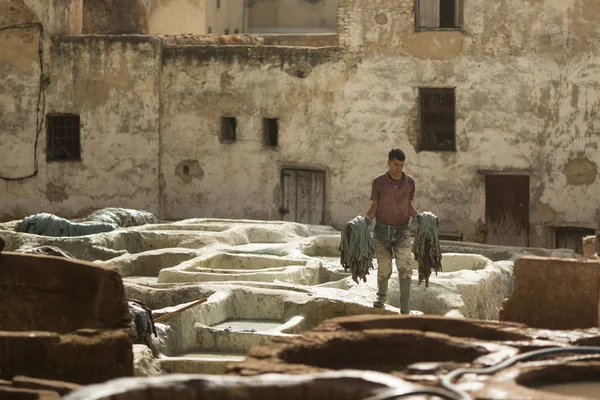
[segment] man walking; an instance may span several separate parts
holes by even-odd
[[[373,305],[377,307],[384,307],[387,297],[388,282],[392,273],[392,259],[395,258],[400,282],[400,301],[402,314],[410,314],[409,304],[412,270],[412,260],[409,225],[410,218],[418,215],[412,203],[415,192],[415,179],[403,172],[405,161],[405,153],[396,147],[388,153],[388,171],[374,179],[372,183],[371,199],[372,203],[367,215],[371,220],[376,219],[376,224],[374,228],[373,243],[374,252],[378,265],[378,287],[377,298]]]

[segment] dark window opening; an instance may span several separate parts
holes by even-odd
[[[50,116],[47,116],[47,161],[81,160],[80,147],[80,117],[77,115],[62,115]]]
[[[440,17],[439,28],[456,28],[455,21],[455,10],[456,12],[455,4],[455,0],[440,0]]]
[[[212,27],[208,27],[208,33],[211,34],[212,32]]]
[[[236,134],[237,122],[235,117],[222,117],[221,120],[221,136],[220,134],[221,141],[236,141]]]
[[[221,4],[220,0],[216,0],[216,6],[218,10],[221,6]]]
[[[234,31],[235,34],[239,34],[240,31],[237,27]]]
[[[186,175],[190,174],[189,173],[189,167],[190,166],[187,165],[183,166],[183,173]]]
[[[555,234],[555,248],[563,248],[570,249],[574,251],[579,254],[583,254],[583,238],[587,236],[593,236],[597,233],[592,229],[581,228],[565,227],[561,227],[556,229]]]
[[[461,29],[462,24],[462,13],[461,0],[416,0],[416,4],[415,25],[417,30]]]
[[[455,94],[453,88],[419,88],[419,120],[420,124],[419,147],[420,151],[456,151],[455,138]]]
[[[272,147],[277,147],[278,143],[278,119],[272,118],[265,118],[263,121],[264,136],[265,144]]]
[[[229,29],[225,29],[224,32],[225,35],[229,35]]]
[[[440,233],[438,238],[440,239],[438,240],[458,241],[463,241],[463,234],[461,233]]]

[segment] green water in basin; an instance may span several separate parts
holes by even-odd
[[[220,329],[224,329],[230,327],[234,330],[250,330],[254,329],[259,332],[261,331],[265,331],[277,328],[284,324],[283,322],[278,320],[271,320],[249,319],[238,319],[236,320],[228,320],[212,326],[212,328]]]
[[[186,358],[203,359],[208,360],[231,361],[243,361],[246,355],[227,353],[221,353],[201,352],[196,353],[191,353],[179,355],[176,357]]]

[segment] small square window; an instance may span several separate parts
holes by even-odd
[[[235,141],[236,137],[237,121],[235,117],[221,117],[221,129],[220,138],[222,142],[228,142]]]
[[[47,115],[47,161],[68,161],[72,160],[81,161],[80,136],[80,117],[77,115]]]
[[[224,32],[225,35],[229,35],[229,29],[225,29]]]
[[[438,30],[458,30],[462,28],[462,0],[416,0],[415,26],[417,31]]]
[[[420,151],[456,151],[455,128],[455,93],[453,88],[419,88],[419,147]]]
[[[278,119],[274,118],[264,118],[263,123],[264,141],[265,145],[272,147],[277,147],[278,143]]]

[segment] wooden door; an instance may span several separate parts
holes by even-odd
[[[527,247],[529,243],[529,175],[486,175],[486,240],[488,244],[508,246]]]
[[[595,236],[595,231],[591,229],[572,228],[566,227],[561,228],[557,228],[555,234],[555,248],[561,248],[570,249],[579,254],[583,254],[583,238],[587,236]]]
[[[325,172],[321,171],[294,169],[283,169],[281,177],[282,195],[282,204],[281,211],[283,220],[287,221],[319,225],[323,224],[324,220],[325,180]]]

